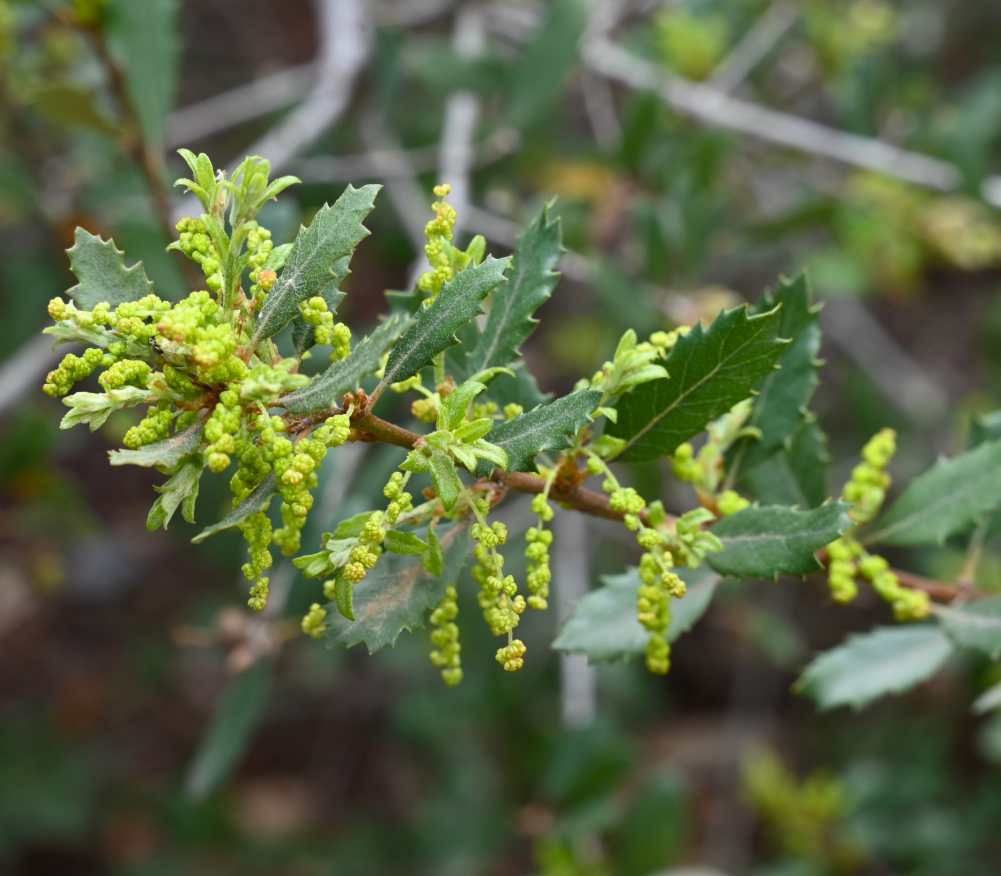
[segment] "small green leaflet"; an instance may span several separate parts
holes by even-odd
[[[384,647],[393,647],[402,629],[413,631],[423,626],[426,612],[437,605],[444,596],[447,586],[454,584],[465,563],[469,545],[467,524],[457,524],[439,536],[444,559],[441,577],[432,574],[424,568],[420,557],[386,553],[363,580],[354,586],[353,603],[354,622],[347,620],[332,606],[328,607],[327,648],[348,647],[364,641],[370,654]]]
[[[77,392],[63,399],[63,403],[72,409],[63,416],[59,429],[68,429],[81,423],[89,423],[90,431],[94,431],[106,422],[111,413],[140,404],[150,397],[152,391],[132,386],[125,386],[118,389],[110,390],[103,393]]]
[[[637,590],[642,585],[637,568],[631,568],[623,574],[602,576],[603,586],[591,591],[580,601],[552,644],[553,649],[571,653],[585,653],[589,663],[628,660],[644,653],[651,634],[637,620]],[[673,642],[696,623],[708,608],[721,578],[703,568],[696,570],[684,568],[677,570],[688,586],[685,597],[671,600],[672,619],[668,634],[669,641]]]
[[[878,628],[865,635],[849,635],[846,643],[820,655],[810,663],[796,684],[795,689],[813,698],[823,711],[847,704],[857,710],[888,694],[899,694],[930,678],[943,666],[955,649],[948,638],[936,625],[919,624],[906,626]]]
[[[421,556],[421,561],[424,568],[433,575],[441,576],[444,565],[444,556],[440,542],[436,534],[435,530],[429,527],[427,537],[429,547]]]
[[[601,401],[601,391],[592,389],[581,389],[540,408],[522,414],[511,420],[496,424],[489,434],[490,442],[503,449],[508,455],[509,462],[508,471],[536,472],[535,457],[543,450],[561,450],[571,447],[570,436],[592,420],[591,415]],[[480,462],[476,473],[481,476],[489,476],[496,465],[485,460]]]
[[[795,505],[806,508],[812,508],[821,505],[828,497],[827,468],[829,460],[826,436],[811,413],[806,416],[793,436],[789,447],[780,451],[742,476],[742,484],[764,505]]]
[[[728,411],[738,402],[748,397],[759,380],[772,371],[789,342],[777,338],[781,308],[751,317],[746,305],[720,314],[708,329],[699,324],[678,340],[664,364],[670,376],[641,384],[625,394],[614,406],[618,412],[618,422],[607,424],[606,433],[627,441],[624,451],[616,457],[623,462],[649,461],[672,453],[682,443],[698,434],[712,421]]]
[[[270,659],[262,659],[246,671],[232,679],[217,706],[210,725],[202,740],[186,777],[186,792],[193,799],[203,799],[228,778],[246,750],[266,704],[273,670]]]
[[[334,314],[346,295],[339,287],[349,273],[350,256],[347,256],[335,263],[333,267],[335,278],[319,295],[326,301],[329,313]],[[307,323],[300,312],[292,321],[292,338],[295,357],[301,358],[303,353],[315,346],[315,327]]]
[[[801,577],[823,568],[815,556],[816,551],[829,544],[854,524],[847,515],[850,506],[840,501],[832,501],[812,510],[802,510],[780,506],[751,506],[716,523],[711,530],[723,544],[723,552],[707,554],[706,560],[718,573],[740,579],[747,577],[776,580],[779,574]]]
[[[386,532],[383,546],[387,551],[402,555],[414,555],[423,553],[429,549],[429,545],[412,533],[390,530]]]
[[[156,466],[172,469],[185,457],[195,453],[202,443],[202,423],[195,423],[181,432],[160,441],[144,446],[137,450],[113,450],[109,452],[111,466],[133,464],[147,467]]]
[[[267,509],[274,495],[278,494],[278,488],[275,482],[275,476],[272,471],[265,477],[254,491],[241,503],[221,520],[215,524],[206,528],[192,539],[192,543],[200,543],[210,536],[224,530],[238,525],[244,521],[253,514]]]
[[[1001,442],[987,442],[975,448],[950,459],[941,458],[927,470],[912,481],[904,492],[878,521],[863,534],[864,543],[913,546],[942,544],[946,538],[967,531],[983,516],[997,510],[1001,502]]]
[[[560,218],[551,220],[548,213],[552,204],[547,204],[539,215],[516,240],[513,265],[508,282],[496,289],[486,324],[476,345],[468,354],[466,366],[470,374],[494,366],[506,366],[520,356],[520,347],[539,323],[532,315],[551,295],[561,275],[553,271],[565,252],[562,242]]]
[[[933,611],[936,618],[957,645],[982,651],[993,660],[997,660],[1001,655],[1001,597],[992,597],[957,607],[945,606],[934,606]]]
[[[125,267],[123,252],[118,250],[112,240],[105,241],[77,226],[74,246],[67,250],[71,269],[80,282],[66,292],[83,309],[90,311],[99,303],[106,302],[113,308],[121,304],[138,300],[153,292],[153,283],[146,277],[142,261],[129,268]]]
[[[752,470],[774,454],[789,447],[806,411],[806,407],[819,383],[818,372],[821,363],[817,359],[822,335],[818,323],[819,306],[812,305],[812,293],[805,271],[792,280],[781,278],[774,295],[767,294],[753,311],[760,313],[772,310],[777,305],[781,305],[778,336],[792,340],[778,361],[780,368],[765,376],[756,386],[757,396],[747,424],[762,431],[761,439],[744,439],[736,449],[731,464],[744,473]]]
[[[262,308],[251,344],[272,336],[300,313],[299,305],[311,297],[321,294],[329,284],[338,282],[333,266],[346,256],[350,256],[356,246],[370,233],[361,223],[373,208],[375,198],[381,186],[372,184],[356,189],[350,184],[333,206],[325,205],[319,210],[308,228],[301,226],[292,250],[280,275]]]
[[[459,343],[454,332],[483,312],[480,302],[505,279],[503,273],[511,258],[496,259],[489,257],[479,265],[467,267],[443,287],[435,300],[430,305],[419,310],[416,319],[397,344],[390,355],[381,387],[408,379],[423,368],[432,365],[435,355]]]
[[[190,523],[195,523],[194,511],[199,491],[200,479],[205,467],[205,462],[202,455],[190,457],[182,462],[180,469],[163,486],[153,486],[160,495],[156,500],[149,513],[147,521],[147,529],[152,532],[161,526],[166,529],[177,508],[181,506],[183,518]]]
[[[321,374],[315,377],[310,384],[280,398],[279,403],[292,413],[305,414],[335,406],[345,393],[359,388],[363,379],[380,369],[383,356],[409,324],[410,319],[404,315],[399,314],[389,318],[374,330],[372,334],[361,341],[347,358],[333,363]]]

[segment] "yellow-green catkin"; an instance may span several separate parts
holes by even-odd
[[[452,279],[453,272],[451,253],[451,245],[456,218],[456,211],[445,199],[452,190],[448,184],[435,186],[434,193],[440,200],[431,205],[436,214],[435,218],[426,224],[425,235],[428,241],[425,250],[431,270],[422,274],[419,280],[419,287],[432,301],[441,290],[444,284]]]
[[[459,629],[455,621],[459,613],[456,589],[451,585],[446,588],[446,594],[430,616],[430,621],[436,628],[431,634],[431,640],[435,646],[430,655],[431,662],[441,669],[442,678],[447,686],[455,686],[462,680],[463,672],[461,665],[461,646],[459,640]]]

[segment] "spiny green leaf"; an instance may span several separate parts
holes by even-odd
[[[393,350],[388,361],[382,386],[405,380],[431,364],[436,355],[458,343],[455,332],[482,312],[481,302],[494,288],[505,281],[503,273],[511,258],[496,259],[489,257],[479,265],[468,267],[443,286],[442,290],[430,305],[419,310],[416,319]]]
[[[411,532],[402,532],[390,529],[386,534],[383,547],[387,550],[397,554],[420,554],[428,550],[429,545]]]
[[[175,467],[183,458],[196,452],[202,443],[202,423],[195,423],[184,430],[160,441],[147,445],[136,450],[114,450],[109,452],[111,466],[130,464],[148,467],[159,466],[170,469]]]
[[[321,374],[315,377],[310,384],[280,398],[278,402],[293,414],[306,414],[336,405],[344,393],[359,389],[362,379],[380,369],[383,356],[409,324],[409,317],[399,314],[388,318],[370,335],[357,344],[349,357],[333,363]]]
[[[797,505],[804,508],[819,507],[829,496],[827,478],[827,468],[829,460],[827,449],[827,438],[811,413],[804,418],[793,436],[789,447],[780,451],[744,475],[741,483],[764,505]]]
[[[968,531],[982,516],[997,510],[1001,504],[1001,442],[986,442],[975,448],[950,459],[941,458],[927,470],[912,481],[904,492],[889,509],[864,535],[865,543],[880,543],[892,545],[926,545],[942,544],[946,538]]]
[[[495,291],[487,322],[475,347],[469,353],[466,364],[469,373],[495,366],[507,365],[519,357],[521,345],[534,330],[538,322],[532,315],[551,295],[561,275],[553,270],[565,252],[562,241],[560,220],[548,217],[551,204],[547,204],[539,215],[517,238],[512,269],[509,281]]]
[[[847,513],[851,506],[835,500],[810,511],[780,506],[751,506],[716,523],[711,530],[723,543],[723,552],[707,554],[706,560],[719,574],[742,578],[748,577],[776,580],[779,574],[802,577],[823,567],[814,555],[816,551],[832,542],[853,525]]]
[[[585,653],[590,663],[626,660],[644,654],[651,634],[637,620],[637,592],[642,582],[635,567],[622,574],[602,576],[603,586],[590,592],[580,601],[552,644],[553,649],[571,653]],[[693,570],[684,568],[677,571],[689,587],[684,597],[670,600],[672,618],[668,634],[669,641],[673,642],[696,623],[708,608],[721,578],[703,569]]]
[[[153,284],[146,276],[141,261],[129,268],[125,267],[123,252],[118,250],[112,240],[105,241],[77,226],[74,246],[67,250],[72,270],[80,282],[66,292],[82,309],[91,310],[99,303],[106,302],[112,307],[137,300],[153,292]]]
[[[198,497],[200,480],[205,467],[205,461],[202,455],[188,457],[181,464],[180,470],[161,486],[154,486],[155,491],[161,493],[150,510],[147,521],[147,530],[153,531],[161,526],[166,529],[177,508],[182,506],[182,515],[188,523],[194,523],[194,507]]]
[[[229,528],[234,527],[245,521],[251,515],[267,509],[272,499],[278,492],[275,476],[272,471],[265,477],[254,491],[242,502],[217,523],[204,529],[192,539],[192,543],[200,543],[210,536]]]
[[[543,450],[562,450],[572,446],[569,438],[581,427],[591,422],[591,416],[601,399],[601,391],[592,389],[581,389],[540,408],[522,414],[511,420],[499,423],[490,431],[489,441],[505,451],[509,458],[508,471],[538,471],[534,459]],[[481,476],[488,476],[496,466],[483,460],[476,471]]]
[[[796,689],[814,699],[822,710],[849,704],[857,710],[888,694],[899,694],[930,678],[942,667],[954,650],[949,638],[936,626],[929,624],[879,628],[867,634],[849,636],[846,643],[820,655],[810,663],[796,684]]]
[[[308,228],[301,226],[288,260],[262,308],[252,340],[252,345],[275,334],[298,314],[301,302],[320,294],[330,283],[339,281],[333,267],[343,258],[352,254],[355,248],[370,232],[361,223],[373,208],[375,198],[381,186],[373,184],[356,189],[350,184],[333,206],[325,205],[319,210]]]
[[[699,324],[678,340],[665,362],[669,377],[647,382],[626,393],[616,404],[618,421],[607,426],[607,433],[626,440],[626,447],[617,459],[630,462],[649,461],[672,453],[680,444],[701,432],[709,423],[749,396],[755,384],[772,369],[789,342],[777,338],[781,308],[752,317],[745,306],[720,314],[707,330]]]
[[[371,653],[388,646],[393,647],[402,629],[413,631],[423,626],[426,612],[437,605],[444,596],[447,586],[454,584],[465,563],[469,541],[467,524],[457,524],[439,536],[444,558],[443,568],[440,577],[426,571],[420,557],[391,554],[385,554],[363,580],[354,587],[353,609],[355,621],[347,621],[332,606],[328,608],[327,629],[327,648],[349,647],[363,641]]]
[[[767,293],[754,311],[762,314],[781,304],[778,336],[792,341],[778,360],[779,369],[765,376],[754,389],[758,392],[747,425],[759,429],[763,435],[758,439],[744,438],[732,455],[730,465],[738,468],[742,476],[781,450],[789,448],[806,412],[806,407],[819,383],[818,373],[821,363],[817,360],[821,339],[818,317],[820,306],[812,306],[812,293],[805,271],[792,280],[781,278],[777,290],[772,294]]]
[[[1001,656],[1001,597],[992,597],[956,607],[946,606],[934,606],[934,613],[936,618],[955,642],[962,647],[971,648],[982,651],[995,661]]]
[[[335,279],[324,288],[320,294],[327,304],[329,313],[334,314],[346,295],[339,287],[349,273],[350,257],[345,257],[334,264],[333,269]],[[315,346],[315,326],[307,323],[300,312],[292,321],[292,338],[295,357],[301,358],[303,353]]]

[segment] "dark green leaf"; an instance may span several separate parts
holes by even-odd
[[[975,447],[988,441],[996,441],[1001,439],[1001,409],[990,413],[972,417],[969,441],[970,448]]]
[[[829,458],[827,450],[827,439],[813,415],[805,416],[793,437],[789,448],[780,451],[742,477],[742,483],[764,505],[795,505],[805,508],[818,507],[829,497],[827,478],[827,469]]]
[[[503,273],[510,258],[496,259],[488,257],[482,264],[468,267],[446,284],[433,302],[419,311],[416,319],[397,344],[390,355],[382,385],[404,381],[429,365],[437,354],[457,344],[455,332],[482,312],[481,302],[492,290],[505,280]]]
[[[300,313],[299,305],[311,297],[321,294],[329,284],[339,282],[333,267],[343,258],[352,254],[355,248],[370,232],[361,223],[373,208],[375,198],[381,186],[372,184],[356,189],[350,184],[333,206],[325,205],[319,210],[308,228],[301,226],[292,250],[280,275],[262,308],[251,344],[273,335]]]
[[[334,602],[341,616],[350,622],[355,620],[353,609],[354,586],[352,581],[343,574],[340,574],[335,581],[335,597]]]
[[[386,535],[383,547],[387,550],[397,554],[421,554],[429,549],[429,545],[412,533],[389,530]]]
[[[186,787],[189,797],[201,799],[207,796],[228,778],[248,747],[267,701],[273,665],[267,660],[260,660],[248,670],[232,679],[217,707],[211,723],[201,742],[187,775]]]
[[[104,113],[97,104],[95,91],[61,83],[46,85],[32,93],[33,103],[43,114],[56,123],[69,127],[81,127],[117,137],[122,133],[122,126]]]
[[[146,278],[142,261],[126,269],[122,252],[116,248],[113,240],[105,241],[77,226],[74,246],[67,250],[72,270],[80,282],[66,292],[82,309],[91,310],[99,303],[106,302],[112,307],[137,300],[153,292],[153,283]]]
[[[569,438],[581,427],[591,422],[591,415],[601,401],[601,391],[591,389],[581,389],[536,410],[524,413],[509,421],[499,423],[490,431],[489,440],[508,454],[509,464],[508,471],[537,471],[534,458],[543,450],[562,450],[572,446]],[[481,461],[477,472],[482,476],[488,476],[495,467],[491,462]]]
[[[1001,656],[1001,597],[992,597],[956,607],[946,606],[934,606],[935,616],[951,637],[958,645],[982,651],[995,661]]]
[[[247,519],[251,515],[267,509],[272,499],[278,492],[274,472],[267,475],[253,492],[233,510],[217,523],[204,529],[192,539],[192,543],[198,543],[221,531],[238,525]]]
[[[845,705],[860,709],[884,695],[901,693],[928,679],[942,667],[954,650],[949,638],[936,626],[929,624],[880,628],[863,635],[850,635],[846,643],[820,655],[810,663],[796,684],[796,689],[813,698],[823,710]]]
[[[812,510],[801,510],[780,506],[751,506],[716,523],[711,530],[723,544],[723,552],[707,554],[706,561],[720,574],[740,578],[749,577],[776,580],[779,574],[802,577],[823,567],[814,555],[816,551],[832,542],[853,525],[847,513],[851,506],[839,501],[833,501]]]
[[[506,366],[519,357],[521,345],[534,330],[538,322],[532,315],[551,295],[560,277],[554,270],[565,251],[562,242],[560,220],[549,218],[550,205],[546,205],[538,216],[517,239],[509,281],[496,290],[485,327],[476,345],[468,354],[466,365],[469,374],[491,367]]]
[[[608,434],[626,440],[626,447],[618,457],[620,461],[649,461],[672,453],[682,443],[698,434],[712,421],[749,396],[755,384],[772,370],[789,342],[777,339],[781,308],[752,317],[745,306],[720,314],[707,330],[699,324],[678,340],[665,363],[669,376],[642,384],[625,394],[615,405],[619,418],[605,429]]]
[[[402,629],[413,631],[423,626],[426,612],[437,605],[444,596],[447,586],[454,584],[465,563],[469,545],[468,530],[466,524],[457,524],[439,538],[444,557],[442,575],[438,577],[425,570],[417,557],[385,554],[361,582],[354,587],[354,621],[349,621],[333,611],[328,613],[327,648],[348,647],[364,641],[370,653],[387,646],[393,647]]]
[[[310,384],[280,398],[279,403],[292,413],[305,414],[335,406],[346,392],[359,389],[362,379],[380,369],[384,354],[393,344],[408,324],[408,318],[402,315],[391,317],[377,327],[373,333],[358,343],[349,357],[333,363],[321,374],[314,378]]]
[[[175,467],[183,458],[196,452],[202,443],[202,423],[196,423],[181,432],[160,441],[144,446],[137,450],[114,450],[109,452],[110,464],[115,465],[133,464],[147,467],[160,466],[170,469]]]
[[[162,486],[155,486],[154,489],[161,494],[152,507],[147,520],[147,530],[153,531],[161,526],[166,530],[170,520],[178,507],[182,507],[183,516],[189,522],[194,522],[194,507],[198,496],[200,480],[205,467],[205,462],[201,455],[190,457],[183,462],[179,471],[175,474]]]
[[[497,404],[501,410],[508,404],[518,404],[527,412],[541,405],[547,404],[553,397],[553,393],[542,393],[535,379],[524,362],[519,362],[512,366],[514,376],[500,374],[490,383],[483,397],[487,401],[491,401]]]
[[[1001,442],[987,442],[975,448],[950,459],[941,458],[927,470],[912,481],[904,492],[889,509],[864,535],[865,542],[895,545],[911,545],[942,544],[946,538],[968,531],[981,517],[1001,507]]]

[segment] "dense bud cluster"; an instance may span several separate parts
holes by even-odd
[[[338,361],[350,355],[351,351],[350,341],[352,336],[349,328],[343,323],[334,323],[334,316],[329,310],[327,302],[321,296],[316,296],[304,302],[300,306],[303,317],[307,323],[315,327],[315,343],[321,346],[331,345],[333,348],[329,358],[334,361]]]
[[[507,671],[516,671],[524,666],[524,662],[523,657],[527,650],[523,642],[518,639],[512,639],[508,645],[499,649],[496,654],[496,659],[503,667]]]
[[[891,476],[884,470],[896,453],[896,432],[891,429],[883,429],[878,433],[862,448],[862,462],[853,469],[850,481],[844,486],[843,499],[854,506],[849,515],[858,523],[867,522],[873,518],[882,505],[891,482]]]
[[[318,638],[322,637],[326,629],[325,620],[328,612],[317,603],[313,603],[310,608],[309,612],[304,616],[301,622],[301,627],[304,633],[314,638]]]
[[[446,590],[446,594],[430,616],[430,623],[437,628],[431,634],[431,639],[436,648],[431,653],[430,657],[433,664],[442,669],[442,678],[448,686],[458,685],[464,675],[461,666],[461,646],[459,642],[459,628],[454,622],[458,615],[457,592],[451,584]]]
[[[451,191],[450,185],[445,184],[434,187],[434,193],[440,200],[431,205],[436,214],[435,218],[426,224],[425,233],[428,242],[424,248],[431,270],[422,274],[419,280],[419,289],[432,297],[437,296],[444,284],[452,279],[453,273],[450,241],[453,239],[453,232],[457,217],[454,209],[445,199]]]
[[[482,587],[477,599],[493,635],[509,634],[519,623],[527,604],[523,596],[517,593],[517,583],[512,575],[503,575],[504,558],[495,548],[507,541],[507,528],[503,523],[495,522],[489,526],[484,523],[474,524],[471,533],[472,538],[479,542],[474,551],[478,564],[472,568],[472,577]],[[486,508],[477,508],[478,516],[485,518]]]

